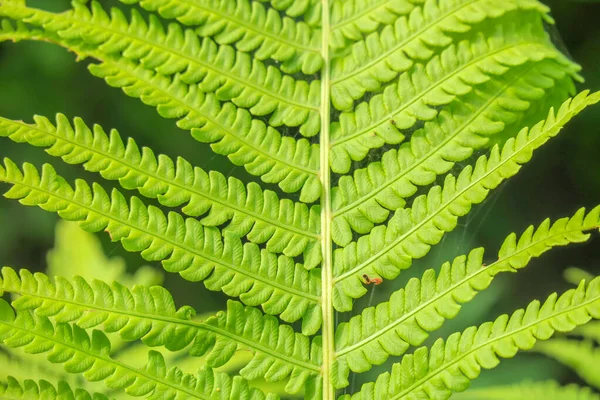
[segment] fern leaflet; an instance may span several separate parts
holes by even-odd
[[[90,337],[83,329],[68,324],[60,323],[55,326],[46,318],[33,316],[27,312],[15,313],[4,300],[0,300],[0,341],[8,347],[21,348],[28,353],[48,353],[47,357],[50,362],[63,364],[66,371],[73,373],[81,373],[89,381],[103,381],[108,387],[125,389],[127,393],[133,396],[146,396],[150,399],[169,397],[184,396],[188,398],[209,399],[216,393],[224,399],[258,399],[273,398],[269,395],[266,396],[257,390],[249,388],[247,382],[240,377],[232,379],[222,373],[215,373],[209,369],[199,372],[195,377],[184,373],[175,367],[169,369],[165,366],[163,357],[158,352],[150,351],[148,355],[148,362],[142,369],[135,369],[110,358],[110,341],[102,332],[95,330]]]
[[[458,400],[478,400],[484,398],[488,400],[502,400],[510,398],[512,400],[547,399],[545,400],[599,400],[600,396],[588,388],[583,388],[573,384],[562,387],[555,382],[550,381],[546,382],[527,382],[516,385],[503,387],[494,387],[470,390],[464,393],[454,396]]]
[[[279,314],[285,320],[292,322],[304,317],[304,331],[312,334],[320,327],[321,317],[318,301],[320,286],[320,277],[318,269],[308,271],[285,256],[278,257],[249,243],[243,245],[238,237],[227,235],[223,239],[217,229],[204,227],[196,220],[191,218],[186,219],[172,211],[166,216],[156,207],[146,207],[137,197],[132,197],[130,205],[121,193],[114,190],[110,196],[98,185],[94,184],[92,188],[81,180],[76,181],[74,189],[48,164],[44,165],[41,176],[32,164],[25,164],[22,172],[12,161],[6,159],[4,168],[0,168],[0,180],[15,185],[5,196],[21,200],[22,204],[39,206],[45,210],[57,212],[64,219],[81,222],[80,226],[89,231],[107,230],[113,241],[121,241],[127,251],[139,251],[145,259],[154,261],[163,260],[163,266],[169,272],[176,272],[189,281],[204,281],[206,287],[212,290],[222,290],[232,296],[239,296],[248,305],[262,305],[266,313]]]
[[[582,208],[571,218],[562,218],[551,224],[548,218],[536,229],[531,225],[519,238],[513,233],[504,242],[496,261],[487,265],[483,263],[484,253],[482,248],[475,249],[467,255],[458,257],[452,262],[443,264],[438,275],[433,269],[428,269],[420,279],[414,278],[409,281],[406,287],[392,294],[389,301],[381,303],[376,307],[369,307],[346,323],[339,324],[336,334],[337,354],[336,367],[341,377],[348,376],[348,368],[355,372],[363,372],[370,369],[373,364],[380,364],[387,360],[389,355],[399,356],[405,353],[409,346],[419,346],[428,338],[429,333],[439,329],[445,320],[455,318],[463,304],[469,302],[480,292],[488,288],[495,276],[503,272],[515,272],[527,266],[532,258],[537,257],[556,246],[564,246],[570,243],[578,243],[588,240],[590,235],[582,232],[600,228],[600,206],[592,210],[586,216]],[[336,386],[345,387],[349,382],[341,381]]]
[[[539,123],[531,129],[523,129],[514,139],[510,139],[501,149],[496,144],[488,157],[484,155],[478,159],[474,168],[468,166],[455,178],[448,174],[443,187],[435,186],[428,193],[415,199],[412,208],[399,209],[390,221],[387,227],[381,226],[375,229],[369,234],[341,249],[337,249],[334,254],[335,276],[335,308],[339,311],[347,311],[351,309],[351,298],[357,298],[365,294],[366,290],[361,279],[363,275],[380,276],[386,279],[393,279],[403,270],[410,266],[413,258],[421,258],[427,254],[432,245],[437,244],[445,233],[455,229],[458,217],[468,214],[472,205],[483,201],[491,190],[495,188],[505,179],[518,173],[522,165],[531,159],[533,151],[558,134],[562,128],[571,118],[590,104],[594,104],[600,101],[600,93],[590,94],[584,92],[561,106],[556,115],[552,109],[546,120]]]
[[[308,400],[361,399],[445,399],[466,388],[479,373],[558,331],[568,331],[600,315],[600,280],[585,279],[576,289],[477,327],[473,327],[408,354],[410,347],[420,345],[503,272],[516,272],[553,247],[586,241],[600,223],[600,207],[528,229],[505,240],[496,261],[484,265],[484,249],[478,248],[408,281],[404,288],[386,287],[456,227],[460,219],[531,159],[532,155],[580,111],[600,101],[600,94],[584,91],[572,98],[581,68],[557,49],[546,26],[553,23],[548,7],[537,0],[120,0],[110,10],[94,0],[75,0],[65,12],[52,12],[34,6],[32,0],[0,0],[0,42],[29,40],[53,43],[88,61],[90,73],[154,109],[201,143],[199,154],[212,150],[264,183],[242,181],[181,158],[169,157],[79,119],[35,117],[32,124],[0,116],[0,137],[41,148],[59,160],[95,173],[96,182],[68,181],[51,165],[16,164],[11,153],[0,167],[0,181],[10,187],[4,197],[49,211],[90,232],[105,231],[113,241],[172,272],[233,298],[218,315],[195,316],[195,310],[211,301],[177,307],[169,290],[124,275],[124,265],[116,273],[98,248],[81,258],[62,253],[49,261],[64,264],[63,277],[7,268],[2,269],[0,292],[12,301],[0,300],[0,342],[10,351],[0,353],[12,373],[0,375],[0,396],[80,399],[141,396],[153,399],[274,399],[288,394]],[[586,399],[595,397],[583,388],[528,383],[522,387],[490,389],[490,396],[560,396]],[[402,357],[401,362],[353,395],[340,394],[351,392],[350,376],[386,362],[390,356]],[[357,311],[354,302],[381,283],[390,300]],[[38,353],[66,370],[46,369],[33,356]],[[154,207],[120,189],[137,191]],[[336,312],[355,312],[341,323]],[[574,272],[578,284],[586,274]],[[184,371],[203,366],[196,375]]]
[[[3,399],[10,400],[94,400],[108,400],[108,397],[98,393],[91,394],[84,390],[79,388],[73,390],[65,381],[59,381],[57,387],[53,386],[50,382],[41,379],[39,383],[32,380],[26,380],[21,383],[16,379],[9,377],[6,384],[0,384],[0,395]]]
[[[461,333],[452,334],[446,341],[439,339],[428,349],[424,347],[417,349],[412,355],[406,356],[401,364],[394,364],[391,374],[387,373],[380,376],[376,382],[363,385],[361,391],[351,397],[345,395],[345,399],[385,399],[396,400],[405,396],[448,397],[454,392],[464,391],[472,380],[478,376],[482,368],[494,368],[499,362],[498,357],[507,358],[513,357],[519,350],[528,350],[539,340],[547,340],[555,331],[568,332],[594,318],[600,318],[600,277],[587,284],[583,283],[576,289],[572,289],[559,296],[553,294],[542,304],[538,301],[531,302],[525,310],[521,309],[514,312],[511,316],[503,315],[493,322],[487,322],[478,327],[471,327]]]
[[[291,393],[296,393],[310,377],[314,377],[319,369],[317,356],[320,352],[318,342],[310,343],[309,338],[293,331],[289,326],[279,324],[275,318],[263,315],[257,310],[249,307],[245,309],[239,302],[229,301],[227,311],[202,322],[193,319],[195,310],[187,306],[176,309],[171,295],[161,286],[146,287],[137,285],[130,290],[115,282],[111,286],[99,280],[88,281],[76,276],[71,281],[55,276],[54,283],[45,275],[40,273],[32,274],[25,270],[19,271],[20,276],[12,269],[4,267],[0,284],[0,293],[14,293],[20,295],[12,305],[16,310],[31,310],[38,316],[50,318],[59,323],[75,323],[84,330],[102,326],[105,333],[118,332],[121,338],[127,341],[141,340],[150,347],[163,346],[174,352],[188,347],[189,354],[197,357],[206,355],[206,363],[213,368],[218,368],[228,362],[239,349],[250,349],[253,353],[250,363],[240,371],[242,376],[250,381],[264,376],[269,381],[279,381],[292,376],[288,384]],[[276,347],[270,348],[274,342]]]
[[[293,258],[305,251],[305,260],[313,267],[319,264],[321,251],[317,240],[319,225],[318,214],[314,207],[311,211],[303,204],[280,200],[274,192],[264,191],[256,184],[245,187],[241,181],[233,178],[228,179],[217,171],[208,173],[179,157],[176,162],[164,155],[156,157],[151,149],[138,147],[133,139],[128,139],[126,146],[117,131],[111,131],[109,137],[99,125],[90,130],[81,119],[75,119],[72,125],[64,115],[58,115],[55,127],[47,118],[37,117],[34,125],[28,125],[21,122],[0,118],[0,136],[6,136],[17,142],[26,142],[35,146],[46,147],[49,154],[60,157],[67,163],[82,164],[89,170],[100,173],[105,179],[116,180],[126,189],[137,189],[145,196],[158,199],[165,206],[176,207],[186,204],[181,211],[190,216],[197,217],[209,213],[199,221],[206,226],[219,226],[230,221],[229,227],[222,230],[226,235],[229,231],[239,237],[246,236],[255,243],[267,243],[267,249],[272,252],[282,252]]]

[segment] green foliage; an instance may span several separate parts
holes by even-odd
[[[565,337],[553,339],[547,342],[539,343],[534,350],[558,361],[567,366],[579,375],[582,380],[596,389],[600,389],[600,377],[598,374],[598,365],[600,365],[600,349],[597,347],[600,342],[600,324],[597,322],[593,322],[577,329],[571,334],[583,337],[583,340],[579,340]]]
[[[109,399],[105,396],[97,393],[91,394],[81,389],[75,389],[75,391],[66,383],[62,381],[55,387],[47,381],[41,380],[37,383],[32,380],[26,380],[21,383],[10,376],[5,385],[0,385],[0,393],[3,399],[12,400],[18,400],[25,399],[30,400],[43,399],[52,400],[56,399],[75,400],[102,400]]]
[[[128,274],[124,260],[118,257],[109,258],[105,254],[97,237],[81,229],[74,223],[67,222],[63,220],[56,225],[54,248],[47,255],[47,273],[51,276],[63,276],[67,277],[77,275],[87,279],[98,279],[103,278],[109,281],[117,281],[128,288],[138,284],[149,285],[162,283],[163,277],[159,271],[148,266],[138,267],[133,275]]]
[[[584,282],[576,289],[571,289],[559,297],[554,293],[542,304],[536,300],[525,309],[516,310],[511,316],[503,315],[494,321],[485,323],[478,327],[471,327],[461,333],[453,333],[447,340],[439,339],[429,348],[425,347],[418,348],[413,354],[404,357],[402,363],[394,364],[392,372],[381,375],[376,382],[367,384],[351,398],[360,399],[378,399],[382,398],[397,399],[405,397],[449,397],[451,392],[464,391],[472,380],[478,376],[482,368],[489,369],[494,368],[500,362],[499,357],[506,358],[514,357],[517,351],[533,347],[537,340],[545,340],[552,336],[555,331],[567,332],[600,316],[600,278],[596,278],[587,287]]]
[[[46,318],[32,315],[26,312],[22,312],[15,315],[9,304],[2,300],[0,304],[0,338],[6,346],[14,348],[23,347],[24,352],[36,354],[47,353],[48,362],[63,364],[66,371],[70,373],[81,373],[88,380],[93,382],[102,380],[108,387],[123,389],[132,396],[140,396],[149,395],[149,398],[172,398],[184,396],[188,398],[205,398],[217,393],[225,399],[257,399],[266,398],[261,393],[248,387],[247,382],[240,377],[233,379],[222,373],[214,373],[211,369],[200,371],[194,376],[183,373],[176,367],[167,369],[161,354],[154,351],[148,352],[148,362],[140,369],[133,368],[110,358],[110,342],[102,332],[94,330],[90,337],[82,327],[60,323],[54,325]]]
[[[230,301],[225,312],[201,322],[191,319],[197,312],[188,306],[177,309],[170,294],[161,286],[145,287],[137,284],[131,290],[115,282],[111,286],[100,280],[87,281],[77,275],[71,282],[58,276],[53,284],[46,275],[39,273],[34,275],[22,269],[19,276],[11,268],[3,268],[0,283],[0,291],[21,295],[11,305],[17,310],[33,310],[36,315],[47,317],[62,323],[75,323],[79,327],[86,329],[102,326],[103,332],[118,333],[124,341],[140,340],[149,347],[163,346],[170,351],[177,351],[189,347],[190,356],[206,356],[207,365],[216,368],[228,362],[240,348],[251,350],[253,355],[249,365],[240,372],[245,378],[252,379],[263,376],[269,381],[279,381],[291,374],[290,386],[301,386],[306,380],[318,372],[318,358],[321,350],[318,343],[311,344],[307,337],[294,332],[291,327],[279,324],[276,318],[262,315],[257,309],[243,307],[239,302]],[[258,372],[252,366],[270,367]],[[277,347],[271,348],[274,342]]]
[[[125,398],[133,396],[155,399],[276,399],[280,394],[311,399],[444,399],[466,390],[483,369],[489,369],[559,332],[569,332],[600,316],[600,278],[578,280],[576,288],[483,324],[428,343],[427,339],[504,272],[522,271],[532,260],[555,247],[584,242],[600,227],[600,206],[509,235],[490,263],[481,247],[409,280],[403,288],[394,280],[459,226],[459,221],[525,164],[578,113],[600,101],[600,93],[574,92],[581,68],[555,48],[546,27],[553,23],[548,8],[537,0],[120,0],[121,8],[106,9],[99,1],[74,1],[69,9],[58,13],[34,7],[25,0],[0,0],[0,41],[42,40],[64,47],[89,62],[89,72],[155,109],[160,114],[263,182],[246,181],[138,145],[135,140],[76,118],[35,116],[33,124],[0,116],[0,137],[42,148],[52,157],[87,170],[91,184],[80,178],[71,183],[52,165],[17,164],[11,153],[0,166],[0,182],[9,186],[4,197],[51,212],[89,232],[106,232],[112,241],[171,272],[234,298],[217,315],[199,318],[191,306],[178,306],[153,271],[127,276],[123,262],[107,259],[97,242],[73,224],[59,226],[57,248],[51,253],[49,274],[3,267],[0,285],[0,341],[7,350],[0,357],[16,366],[41,357],[65,369],[48,373],[35,361],[37,376],[2,377],[1,395],[11,398]],[[577,387],[532,383],[520,386],[478,389],[472,395],[512,399],[535,397],[593,399],[595,394]],[[563,360],[591,383],[597,382],[591,367],[560,356],[571,342],[550,341],[535,348]],[[393,367],[353,394],[352,374],[364,373],[392,358]],[[355,302],[380,283],[392,289],[390,299],[360,310]],[[589,365],[599,362],[584,344],[577,343],[570,355],[585,351]],[[354,312],[338,324],[338,312]]]
[[[592,342],[557,338],[545,343],[540,343],[535,350],[557,360],[573,369],[585,382],[597,388],[600,388],[600,377],[597,370],[600,360],[600,350],[597,350]]]
[[[529,382],[511,386],[503,387],[493,387],[468,391],[454,397],[458,400],[477,400],[481,399],[494,400],[512,399],[517,400],[542,399],[553,400],[595,400],[600,399],[599,395],[593,392],[588,388],[582,388],[575,385],[570,385],[563,387],[559,386],[556,382],[549,381],[547,382]]]
[[[451,263],[444,263],[438,275],[433,269],[427,270],[420,279],[414,278],[409,281],[406,287],[392,294],[389,301],[366,309],[347,323],[343,323],[338,327],[336,339],[337,351],[336,368],[344,372],[340,374],[343,378],[348,375],[348,368],[357,373],[369,370],[373,364],[381,364],[391,355],[398,356],[403,355],[409,347],[421,345],[431,332],[439,329],[445,320],[456,317],[461,308],[461,304],[471,301],[477,293],[488,288],[495,276],[503,272],[515,272],[527,266],[533,257],[538,257],[556,246],[562,246],[587,240],[589,236],[581,232],[600,226],[600,206],[584,217],[584,209],[580,210],[571,218],[560,219],[552,224],[547,219],[536,229],[531,225],[519,239],[514,233],[506,239],[494,262],[488,265],[483,263],[484,253],[483,248],[475,249],[468,255],[458,257]],[[340,387],[346,386],[349,382],[339,382]]]
[[[297,256],[303,252],[309,269],[320,263],[321,252],[318,237],[319,222],[318,213],[313,206],[310,210],[305,204],[279,199],[276,193],[262,190],[256,182],[245,187],[241,181],[212,171],[208,173],[179,157],[176,162],[164,155],[156,157],[150,148],[139,148],[131,137],[125,146],[117,131],[112,130],[109,137],[98,124],[92,132],[81,119],[75,119],[73,127],[64,115],[58,115],[56,126],[43,117],[37,117],[36,125],[27,125],[22,122],[0,119],[0,135],[9,137],[16,142],[26,142],[35,146],[46,147],[49,154],[59,157],[69,164],[83,164],[87,170],[100,173],[107,180],[118,180],[122,188],[139,190],[146,197],[157,198],[162,205],[170,207],[185,205],[182,210],[186,215],[194,217],[205,215],[200,221],[204,226],[219,226],[229,222],[223,233],[230,232],[239,237],[247,236],[254,243],[266,243],[267,250],[277,253],[282,252],[291,257]]]

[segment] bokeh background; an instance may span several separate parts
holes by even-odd
[[[107,129],[116,128],[124,136],[134,137],[138,143],[173,157],[180,155],[193,163],[240,177],[248,177],[242,169],[235,168],[224,158],[211,153],[209,147],[193,140],[189,134],[176,128],[173,121],[163,119],[151,108],[113,88],[87,73],[87,61],[76,62],[73,54],[49,44],[24,42],[16,44],[0,42],[0,116],[30,121],[34,114],[52,117],[60,111],[70,117],[80,116],[89,124],[98,123]],[[557,218],[573,214],[581,205],[590,208],[600,203],[600,107],[594,107],[575,119],[560,136],[543,147],[515,178],[504,184],[469,216],[433,253],[416,263],[414,271],[435,267],[475,247],[485,246],[488,255],[496,253],[504,237],[511,232],[522,232],[529,224],[538,224],[546,217]],[[553,251],[537,260],[517,275],[505,276],[497,280],[489,292],[476,298],[459,317],[446,325],[443,332],[449,332],[493,318],[497,315],[525,305],[534,298],[544,298],[550,293],[566,289],[569,285],[563,278],[564,269],[575,266],[600,275],[600,234],[590,242]],[[57,216],[35,208],[24,207],[13,201],[0,199],[0,265],[44,271],[46,264],[46,254],[53,244]],[[582,65],[586,82],[578,88],[600,89],[600,1],[546,0],[553,10],[556,26],[551,29],[557,45]],[[535,354],[527,354],[506,362],[496,370],[484,373],[475,385],[519,381],[525,376],[536,378],[552,376],[564,382],[578,381],[574,375],[556,363]],[[189,283],[174,275],[166,275],[165,285],[173,292],[178,305],[190,304],[201,311],[219,310],[224,306],[223,295],[206,291],[202,285]],[[17,162],[28,161],[38,165],[51,160],[61,174],[71,178],[82,176],[90,181],[97,178],[78,167],[67,166],[52,159],[41,150],[2,139],[0,143],[0,155],[9,155]],[[101,239],[106,254],[123,257],[129,269],[148,264],[136,254],[129,254],[102,234]],[[391,288],[377,288],[365,301],[375,302],[386,298]],[[65,8],[68,1],[37,1],[45,8]],[[156,263],[149,266],[160,271],[160,265]],[[371,379],[376,369],[363,377]]]

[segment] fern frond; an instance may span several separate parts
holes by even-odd
[[[581,327],[576,330],[574,334],[583,336],[584,338],[593,340],[600,345],[600,321],[596,322],[592,322]]]
[[[49,382],[44,380],[37,382],[27,379],[21,383],[16,379],[9,376],[6,383],[0,383],[0,395],[2,399],[11,400],[108,400],[109,398],[103,394],[97,393],[91,394],[83,389],[77,388],[74,391],[67,382],[61,381],[55,386]]]
[[[487,144],[490,137],[508,130],[512,122],[520,119],[531,112],[530,106],[538,101],[549,91],[563,86],[571,90],[572,82],[561,65],[550,59],[537,63],[528,63],[511,71],[502,82],[490,81],[467,95],[447,106],[434,121],[426,123],[424,127],[413,134],[410,142],[384,153],[379,162],[370,163],[367,168],[356,170],[353,176],[342,176],[337,187],[333,189],[334,231],[333,240],[339,245],[347,245],[352,240],[352,231],[363,234],[369,233],[375,225],[384,222],[392,211],[405,206],[407,198],[413,195],[419,186],[430,185],[440,175],[446,173],[458,162],[466,160],[476,150]]]
[[[376,31],[380,25],[388,25],[393,23],[400,16],[410,13],[415,7],[419,0],[401,0],[397,1],[385,0],[333,0],[331,3],[331,29],[330,46],[335,49],[341,49],[348,46],[349,43],[363,39],[364,35]]]
[[[66,371],[70,373],[80,373],[89,381],[103,381],[108,388],[123,389],[130,395],[135,397],[144,396],[149,399],[182,398],[208,399],[212,396],[233,400],[274,398],[248,386],[247,381],[240,377],[231,378],[223,373],[216,373],[209,369],[199,371],[195,376],[184,373],[176,367],[167,369],[161,354],[154,351],[148,352],[148,362],[143,368],[138,369],[110,358],[110,341],[101,331],[93,330],[91,337],[82,328],[63,323],[54,325],[46,318],[34,316],[27,312],[20,312],[16,314],[4,300],[0,300],[0,341],[5,345],[12,348],[20,348],[27,353],[47,353],[47,360],[52,363],[63,364]]]
[[[238,108],[231,103],[221,104],[214,94],[206,94],[199,90],[197,85],[189,85],[183,82],[178,73],[172,78],[163,76],[125,59],[117,59],[100,51],[89,48],[76,41],[64,39],[57,35],[38,29],[30,29],[21,22],[18,23],[18,33],[13,25],[6,20],[6,29],[0,32],[0,40],[28,40],[47,41],[72,50],[80,57],[93,57],[104,62],[88,66],[91,72],[113,86],[122,88],[125,93],[133,97],[138,97],[146,104],[156,107],[160,115],[166,118],[179,118],[177,124],[180,128],[191,131],[193,137],[202,142],[213,143],[211,147],[217,153],[225,155],[236,165],[244,166],[249,173],[260,177],[264,182],[277,184],[286,193],[300,192],[300,200],[309,203],[318,200],[322,188],[318,179],[319,157],[319,145],[311,144],[305,139],[296,139],[281,135],[278,131],[259,120],[253,119],[247,110]]]
[[[600,318],[600,277],[587,284],[583,283],[576,289],[572,289],[559,296],[553,294],[542,304],[536,300],[529,304],[526,310],[521,309],[516,311],[510,316],[502,315],[493,322],[487,322],[478,327],[471,327],[460,333],[454,333],[445,341],[439,338],[429,349],[424,347],[417,349],[413,354],[404,357],[402,363],[394,364],[391,372],[380,375],[375,383],[364,384],[361,391],[351,396],[346,396],[341,399],[382,399],[397,400],[403,398],[414,398],[429,399],[448,398],[454,392],[464,391],[473,379],[477,378],[482,368],[489,369],[496,367],[500,362],[499,358],[511,358],[520,350],[529,350],[540,340],[548,340],[556,331],[567,332],[595,318]]]
[[[587,383],[595,388],[600,389],[600,377],[598,368],[600,365],[600,348],[596,347],[593,342],[585,340],[584,341],[562,338],[557,338],[549,341],[540,343],[535,346],[533,350],[554,359],[567,366],[576,373],[582,379]]]
[[[562,105],[556,114],[551,110],[548,118],[530,129],[525,128],[514,138],[509,139],[501,150],[498,144],[492,148],[489,156],[483,156],[478,159],[474,167],[468,166],[456,177],[447,174],[443,187],[435,186],[427,194],[416,198],[411,208],[399,209],[391,219],[388,226],[378,226],[367,235],[343,248],[334,251],[334,306],[339,311],[347,311],[351,309],[351,299],[364,295],[367,291],[363,285],[362,276],[366,274],[370,277],[380,276],[386,279],[392,279],[411,265],[412,259],[424,257],[433,245],[438,243],[446,232],[452,231],[456,227],[458,218],[468,213],[473,204],[478,204],[486,198],[490,190],[496,188],[503,180],[515,175],[520,170],[521,166],[530,160],[534,151],[560,132],[562,128],[572,117],[585,108],[600,101],[600,91],[592,94],[586,91],[567,101]]]
[[[550,380],[545,382],[526,382],[508,386],[497,386],[472,389],[453,396],[452,398],[458,400],[504,400],[508,399],[513,400],[530,400],[534,399],[555,400],[600,400],[600,395],[593,392],[590,388],[578,386],[574,384],[565,386],[561,386],[556,382]]]
[[[583,280],[592,280],[595,276],[587,271],[577,267],[569,267],[564,270],[563,275],[565,281],[573,285],[577,285]]]
[[[296,140],[290,137],[281,135],[278,131],[258,120],[252,118],[246,110],[237,108],[231,103],[221,104],[213,94],[204,95],[193,85],[187,85],[177,76],[171,79],[124,60],[107,60],[101,64],[90,65],[90,70],[94,75],[104,79],[112,86],[119,87],[130,96],[139,98],[146,104],[157,107],[159,114],[168,118],[179,118],[177,124],[181,129],[191,130],[192,136],[201,142],[212,143],[211,147],[218,154],[226,155],[236,165],[243,166],[251,175],[260,176],[264,182],[277,184],[286,193],[300,192],[300,199],[308,203],[316,201],[320,197],[321,189],[317,173],[319,161],[319,145],[310,144],[306,139]]]
[[[578,68],[555,49],[547,44],[542,26],[528,23],[527,19],[518,19],[506,25],[498,25],[491,34],[480,33],[471,41],[463,41],[446,49],[426,64],[417,64],[405,73],[401,75],[397,82],[386,87],[382,94],[378,94],[367,102],[360,103],[352,112],[341,113],[338,123],[333,123],[331,127],[332,148],[331,153],[331,169],[337,173],[346,173],[350,170],[352,161],[362,161],[371,149],[382,147],[386,144],[397,144],[403,141],[405,137],[404,133],[414,126],[419,121],[429,121],[434,119],[442,107],[473,91],[476,86],[491,80],[499,84],[509,80],[503,75],[528,62],[554,58],[566,72],[574,75]]]
[[[281,71],[292,74],[301,71],[305,74],[314,74],[321,69],[323,62],[320,52],[321,32],[302,22],[297,22],[288,17],[283,17],[273,8],[266,8],[258,2],[244,0],[119,0],[126,4],[138,4],[146,10],[156,12],[166,19],[175,19],[185,25],[195,28],[195,32],[204,37],[210,37],[218,43],[224,45],[233,44],[241,52],[253,52],[254,57],[260,60],[271,59],[281,62]]]
[[[297,392],[309,378],[316,376],[319,372],[318,357],[320,350],[319,343],[297,333],[289,326],[279,324],[276,318],[264,315],[254,308],[244,306],[237,302],[228,301],[227,310],[202,322],[194,320],[195,310],[188,306],[177,309],[169,292],[160,286],[146,287],[137,285],[130,290],[116,282],[110,285],[100,280],[87,281],[77,276],[72,279],[56,277],[52,280],[46,275],[39,273],[32,274],[26,270],[20,270],[19,275],[11,268],[3,267],[0,283],[0,293],[12,293],[20,295],[11,305],[18,311],[30,310],[41,317],[47,317],[59,323],[73,323],[86,330],[102,325],[103,331],[109,333],[117,332],[126,341],[140,340],[149,347],[165,346],[169,351],[177,351],[189,347],[189,353],[194,356],[205,356],[206,364],[213,368],[220,367],[229,361],[238,350],[251,350],[252,354],[249,364],[240,371],[241,375],[248,380],[264,378],[271,383],[291,377],[287,387],[291,393]]]
[[[23,40],[32,40],[33,38],[37,38],[41,40],[42,35],[38,35],[43,31],[37,29],[37,32],[33,32],[26,24],[20,21],[14,21],[7,19],[0,19],[0,41],[9,41],[17,42]]]
[[[47,148],[47,152],[71,164],[83,164],[88,171],[99,172],[105,179],[116,180],[126,189],[137,189],[144,196],[158,199],[162,205],[170,207],[185,205],[182,210],[185,214],[195,217],[206,215],[200,221],[203,225],[217,227],[229,222],[223,233],[231,232],[239,237],[247,236],[254,243],[266,243],[269,251],[294,257],[303,253],[311,268],[319,264],[321,255],[318,233],[320,222],[317,206],[310,209],[303,203],[295,203],[289,200],[280,200],[274,192],[262,190],[258,184],[250,184],[246,187],[240,180],[226,177],[215,171],[208,172],[193,166],[183,158],[178,158],[176,162],[164,155],[155,156],[152,150],[145,147],[140,149],[131,137],[125,144],[116,130],[112,130],[108,136],[98,124],[92,130],[81,119],[76,118],[72,125],[64,115],[58,114],[55,126],[45,117],[34,117],[35,123],[29,124],[0,117],[0,136],[6,136],[16,142],[25,142],[35,146]]]
[[[552,225],[548,218],[536,229],[532,225],[518,238],[513,232],[504,242],[496,261],[488,265],[483,263],[484,253],[483,248],[474,249],[467,255],[457,257],[454,261],[443,264],[438,276],[433,269],[428,269],[420,279],[414,278],[409,281],[406,287],[392,294],[389,301],[368,308],[348,322],[339,325],[336,334],[336,367],[339,388],[348,385],[347,377],[350,369],[354,372],[363,372],[386,361],[389,355],[400,356],[411,346],[420,346],[432,331],[439,329],[446,319],[453,319],[461,309],[461,305],[470,301],[480,292],[488,288],[496,275],[505,272],[515,272],[527,266],[533,257],[537,257],[557,246],[563,246],[573,243],[580,243],[589,239],[590,235],[583,232],[600,228],[600,205],[586,215],[584,209],[580,209],[574,216],[557,220]]]
[[[188,84],[197,84],[200,91],[214,94],[222,101],[231,101],[240,107],[248,108],[252,114],[260,116],[270,115],[270,123],[274,126],[299,126],[301,134],[312,137],[320,131],[319,103],[320,99],[320,83],[295,80],[290,76],[282,74],[278,69],[253,59],[247,53],[237,52],[229,46],[218,46],[209,38],[200,39],[192,30],[186,30],[173,21],[165,32],[158,18],[152,15],[147,23],[137,11],[132,10],[130,22],[119,9],[113,8],[110,16],[95,0],[90,7],[73,2],[73,10],[58,14],[28,7],[18,3],[5,3],[0,9],[0,13],[8,17],[41,27],[64,38],[82,40],[104,53],[116,53],[128,59],[141,62],[145,67],[167,76],[181,72],[181,79]]]
[[[451,0],[440,2],[436,0],[426,0],[424,6],[415,8],[409,15],[398,18],[393,26],[387,26],[380,32],[373,33],[363,40],[352,45],[347,55],[333,60],[332,65],[331,97],[333,106],[340,110],[346,110],[352,107],[354,100],[360,99],[365,93],[379,90],[383,83],[389,82],[411,67],[415,61],[428,61],[435,53],[435,48],[443,48],[452,43],[452,33],[464,33],[473,29],[475,25],[487,19],[499,17],[516,10],[534,10],[540,13],[548,13],[548,8],[535,0]]]
[[[257,0],[266,3],[270,3],[271,7],[293,18],[301,18],[309,25],[313,27],[321,27],[322,9],[321,0]]]
[[[111,240],[187,280],[234,298],[218,314],[198,316],[192,307],[177,307],[167,288],[93,275],[72,268],[81,262],[100,271],[99,263],[68,255],[66,278],[4,267],[0,272],[0,369],[0,395],[60,398],[55,384],[68,385],[61,396],[88,399],[96,392],[121,400],[133,396],[151,399],[261,400],[303,396],[307,400],[442,400],[466,389],[481,372],[559,332],[594,335],[574,328],[600,316],[600,279],[580,279],[577,288],[486,323],[418,348],[502,272],[517,272],[551,248],[587,241],[591,230],[600,229],[600,207],[526,229],[520,236],[509,234],[493,261],[486,261],[480,247],[391,290],[391,298],[340,319],[371,286],[392,280],[422,257],[507,178],[514,176],[576,114],[600,100],[600,92],[574,94],[580,68],[557,48],[547,27],[554,22],[542,0],[115,0],[73,0],[65,12],[52,12],[36,0],[0,0],[0,40],[52,42],[76,54],[77,60],[90,59],[89,72],[149,106],[197,139],[268,185],[262,186],[197,167],[182,158],[173,159],[79,119],[34,117],[32,124],[0,117],[0,137],[42,148],[50,155],[110,180],[111,192],[98,183],[69,182],[50,165],[17,164],[8,157],[0,165],[0,183],[8,184],[5,197],[58,214],[69,225],[93,233],[105,230]],[[591,344],[568,341],[577,346],[566,358],[584,376],[600,362]],[[392,357],[403,357],[390,370],[356,392],[349,382],[350,373],[364,373]],[[533,384],[513,395],[593,397],[591,391]],[[571,359],[586,350],[581,364]],[[76,239],[69,244],[85,251]],[[470,159],[478,150],[487,155]]]
[[[50,276],[71,276],[78,275],[86,279],[103,279],[110,282],[116,281],[127,287],[132,287],[137,284],[144,285],[161,285],[164,280],[163,272],[158,269],[147,265],[135,266],[135,272],[129,273],[124,259],[120,257],[110,257],[104,250],[101,242],[97,235],[82,230],[77,223],[60,220],[56,224],[54,232],[54,247],[46,253],[46,273]]]
[[[84,386],[79,384],[75,376],[66,374],[63,370],[58,370],[51,365],[46,364],[45,359],[32,355],[24,354],[12,349],[3,348],[0,352],[0,365],[7,367],[0,369],[0,382],[6,382],[10,376],[20,380],[29,379],[34,376],[37,379],[43,379],[51,382],[55,382],[62,380],[72,385]],[[65,379],[65,377],[72,379]]]
[[[19,200],[22,204],[36,206],[51,212],[57,212],[64,220],[77,221],[84,230],[94,232],[106,230],[114,241],[120,241],[126,250],[138,252],[148,261],[162,261],[163,267],[169,272],[178,273],[188,281],[204,281],[205,286],[211,290],[220,290],[231,296],[238,297],[247,305],[261,305],[267,314],[279,315],[284,320],[291,323],[303,317],[303,328],[305,333],[317,332],[321,322],[319,299],[321,280],[319,269],[307,270],[286,256],[277,256],[250,243],[242,244],[239,238],[229,235],[222,238],[217,228],[204,227],[194,218],[185,219],[174,211],[165,216],[158,208],[145,206],[138,198],[132,196],[130,205],[117,189],[109,196],[100,185],[94,184],[92,188],[82,180],[76,180],[74,189],[46,163],[43,167],[41,176],[32,164],[24,164],[23,172],[10,160],[6,159],[4,168],[0,167],[0,180],[13,185],[5,197]]]

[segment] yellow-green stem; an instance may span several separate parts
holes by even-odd
[[[334,315],[332,294],[333,290],[333,278],[331,228],[332,209],[331,204],[331,192],[329,158],[330,142],[329,138],[330,106],[330,75],[329,34],[330,27],[329,14],[329,0],[323,0],[322,27],[322,47],[323,67],[321,81],[321,121],[320,144],[320,176],[322,185],[321,208],[321,224],[323,261],[322,268],[322,300],[323,322],[322,334],[323,340],[323,363],[322,367],[323,385],[323,400],[333,400],[335,396],[335,390],[331,381],[331,368],[333,364],[335,350],[334,341]]]

